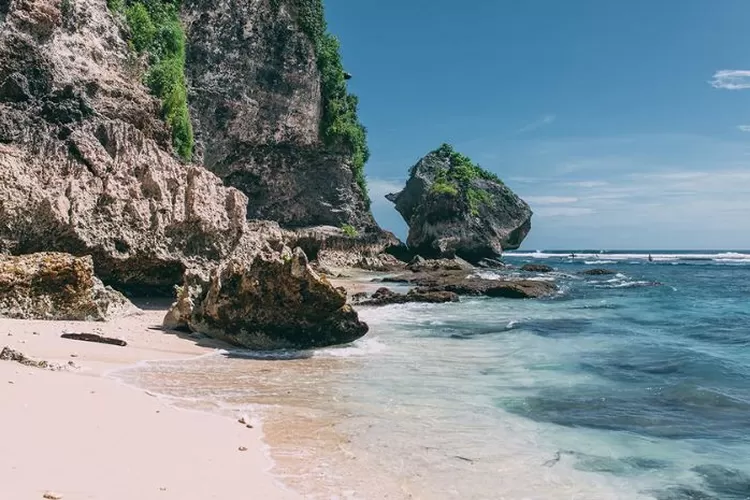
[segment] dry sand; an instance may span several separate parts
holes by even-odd
[[[180,359],[210,352],[214,346],[200,346],[196,342],[154,329],[166,312],[161,304],[140,315],[105,323],[27,321],[0,319],[0,348],[8,346],[32,358],[65,364],[72,361],[79,367],[58,372],[23,366],[14,362],[0,360],[0,500],[39,500],[49,491],[65,500],[234,499],[265,500],[302,498],[279,484],[269,472],[272,463],[265,453],[260,429],[248,429],[234,420],[211,414],[177,409],[144,391],[126,386],[106,376],[109,371],[147,359]],[[123,347],[61,339],[63,331],[94,333],[125,339],[129,346]]]

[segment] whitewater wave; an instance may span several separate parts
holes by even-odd
[[[376,337],[365,337],[348,345],[342,346],[319,349],[314,351],[314,357],[338,357],[336,358],[365,356],[384,351],[387,346]]]
[[[582,262],[588,265],[604,264],[621,261],[648,261],[650,254],[653,262],[698,261],[708,261],[730,263],[745,263],[750,264],[750,253],[730,252],[704,253],[617,253],[575,253],[573,258],[570,252],[554,252],[536,251],[534,252],[505,252],[506,257],[533,259],[558,259]]]

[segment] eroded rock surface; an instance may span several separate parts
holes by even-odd
[[[436,272],[422,272],[383,278],[383,282],[407,283],[417,286],[417,290],[421,292],[453,292],[459,295],[471,295],[476,296],[481,295],[493,297],[514,298],[539,298],[551,295],[557,291],[557,287],[553,282],[524,279],[486,279],[478,277],[469,272],[463,271],[438,271]]]
[[[353,234],[346,234],[345,229],[329,226],[308,227],[290,231],[285,231],[285,239],[288,246],[302,248],[310,260],[315,262],[321,269],[332,269],[349,267],[375,271],[393,271],[403,269],[406,264],[396,258],[392,253],[397,253],[404,245],[391,233],[377,228],[367,232],[355,232],[352,227]]]
[[[244,232],[247,200],[239,191],[224,187],[220,179],[199,166],[182,164],[173,154],[170,134],[161,116],[161,105],[141,83],[146,66],[128,46],[123,28],[107,7],[105,0],[70,1],[52,0],[10,1],[0,32],[0,251],[18,254],[52,250],[92,256],[98,275],[108,283],[123,285],[168,286],[179,282],[185,268],[229,256]]]
[[[348,343],[365,335],[368,329],[367,325],[359,320],[356,312],[347,303],[346,290],[335,287],[312,270],[303,251],[298,248],[293,251],[283,245],[281,231],[277,228],[277,239],[247,238],[238,252],[209,273],[187,273],[177,301],[165,318],[164,326],[168,328],[185,328],[246,348],[263,350],[292,348],[303,349]]]
[[[0,317],[28,319],[103,321],[139,311],[123,295],[109,287],[105,287],[94,274],[93,263],[90,257],[78,258],[64,253],[40,253],[20,256],[0,256]]]
[[[413,289],[404,294],[393,291],[387,288],[380,288],[368,298],[362,298],[358,301],[358,305],[369,306],[378,306],[395,304],[414,303],[437,303],[458,302],[459,298],[458,294],[448,291],[435,291],[420,289]]]

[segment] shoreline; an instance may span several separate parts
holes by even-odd
[[[274,465],[260,425],[249,428],[227,417],[206,411],[183,408],[164,398],[119,380],[115,373],[148,361],[184,360],[212,353],[224,345],[207,339],[196,339],[156,329],[166,311],[161,304],[145,304],[143,313],[104,323],[4,319],[0,327],[0,348],[7,346],[33,359],[66,365],[71,361],[77,365],[57,372],[6,361],[0,362],[0,399],[2,403],[2,423],[7,432],[3,440],[4,452],[0,458],[0,497],[17,500],[38,499],[49,493],[65,500],[105,498],[109,500],[152,499],[224,499],[243,494],[271,500],[302,499],[271,472]],[[63,339],[59,335],[65,331],[95,333],[125,339],[129,346],[122,347]],[[248,416],[253,424],[262,418],[254,413]]]

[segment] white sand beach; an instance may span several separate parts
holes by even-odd
[[[148,359],[181,359],[209,352],[212,348],[198,346],[195,342],[152,328],[161,322],[165,310],[159,308],[137,315],[107,323],[29,321],[0,319],[0,350],[7,345],[31,358],[67,365],[70,360],[77,366],[61,371],[44,370],[9,361],[0,361],[0,426],[2,433],[0,460],[0,500],[36,500],[44,497],[68,500],[101,499],[111,500],[188,499],[292,499],[300,497],[279,484],[269,472],[272,463],[265,453],[260,429],[247,427],[232,419],[206,413],[176,409],[154,395],[122,384],[106,376],[109,371]],[[59,337],[64,331],[94,333],[125,339],[129,346],[123,347],[64,339]]]

